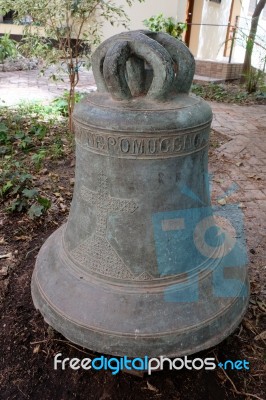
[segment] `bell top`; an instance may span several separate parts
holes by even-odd
[[[210,106],[200,98],[189,93],[195,69],[194,57],[184,43],[164,33],[156,33],[144,30],[121,33],[104,41],[96,50],[92,57],[92,67],[97,87],[97,92],[91,93],[75,107],[74,116],[75,133],[77,142],[96,153],[116,157],[146,157],[151,158],[160,156],[167,157],[182,155],[199,150],[207,145],[209,129],[212,117]],[[158,136],[155,153],[149,151],[151,140]],[[135,139],[141,139],[141,145],[136,145]]]
[[[98,90],[101,93],[109,92],[114,100],[125,100],[133,97],[144,96],[148,99],[159,100],[164,101],[179,93],[188,93],[191,85],[195,70],[195,63],[194,58],[187,47],[180,41],[164,33],[156,33],[144,30],[138,30],[119,34],[103,42],[94,53],[92,59],[92,67]],[[146,68],[147,64],[153,69],[153,76],[149,86],[149,70]]]

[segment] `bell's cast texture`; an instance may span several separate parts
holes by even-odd
[[[225,234],[225,240],[218,245],[206,242],[206,235],[216,224],[210,205],[208,174],[208,143],[212,113],[208,103],[189,93],[194,71],[194,57],[183,43],[166,34],[142,30],[119,34],[103,42],[93,54],[92,65],[98,91],[90,94],[75,107],[74,120],[76,143],[76,169],[74,195],[67,223],[54,232],[43,245],[38,255],[32,281],[32,295],[35,307],[40,311],[48,323],[72,342],[101,353],[133,357],[152,356],[176,356],[187,355],[215,345],[231,333],[241,321],[248,303],[248,285],[245,266],[239,267],[239,261],[233,251],[234,239]],[[224,292],[221,288],[232,288]]]

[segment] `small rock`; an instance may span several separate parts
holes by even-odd
[[[8,267],[6,266],[2,266],[0,269],[0,276],[7,276],[8,274]]]
[[[217,203],[223,206],[226,205],[226,201],[223,197],[222,199],[220,199],[216,202],[219,202]]]

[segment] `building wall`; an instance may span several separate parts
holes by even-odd
[[[187,0],[146,0],[142,3],[139,3],[138,0],[135,0],[131,8],[128,6],[125,0],[115,0],[114,2],[118,5],[122,5],[124,8],[129,18],[128,25],[130,30],[139,29],[147,29],[143,24],[143,20],[157,14],[162,13],[167,17],[172,17],[177,18],[178,21],[183,22],[185,21],[186,13],[186,8]],[[116,34],[126,30],[122,25],[118,26],[112,26],[108,21],[102,20],[103,26],[103,40],[115,34]],[[4,33],[8,32],[16,35],[20,34],[21,36],[23,30],[23,26],[12,24],[2,24],[0,18],[0,33]]]
[[[234,26],[236,25],[238,16],[240,16],[242,7],[242,0],[234,0],[233,8],[232,13],[231,21],[231,25]],[[227,52],[226,56],[229,57],[231,49],[231,48],[233,45],[232,41],[233,35],[233,30],[231,27],[230,32],[230,37],[229,35],[230,40],[228,42],[227,48]]]
[[[125,1],[121,0],[116,0],[115,3],[121,5],[123,5],[126,12],[130,19],[129,24],[129,28],[132,30],[145,28],[142,21],[152,16],[157,14],[162,13],[167,17],[172,17],[177,18],[177,21],[184,22],[186,13],[186,0],[147,0],[143,3],[139,3],[137,0],[134,2],[132,8],[128,6]],[[121,32],[126,30],[122,26],[114,27],[110,25],[111,24],[103,20],[103,40],[113,35]]]
[[[196,57],[198,53],[199,40],[200,30],[201,28],[199,24],[201,23],[202,16],[203,4],[205,0],[195,0],[194,5],[192,21],[191,31],[189,47],[193,55]]]
[[[217,3],[206,0],[204,0],[203,5],[201,23],[205,24],[226,25],[224,26],[214,26],[202,25],[200,29],[199,36],[199,43],[198,48],[197,57],[201,59],[208,59],[215,60],[223,58],[223,54],[228,22],[230,14],[231,0],[222,0],[221,3]]]
[[[0,34],[4,34],[6,33],[18,36],[21,36],[23,33],[24,25],[8,24],[4,23],[0,23]],[[45,36],[44,31],[42,28],[39,27],[35,29],[39,31],[38,32]],[[34,32],[34,29],[33,30]]]
[[[0,23],[0,33],[3,34],[8,33],[16,35],[21,35],[23,31],[24,26],[21,25],[9,24]]]

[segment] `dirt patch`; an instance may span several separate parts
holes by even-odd
[[[64,400],[81,399],[88,400],[129,399],[205,400],[248,399],[252,397],[238,394],[234,387],[240,392],[250,393],[262,399],[265,388],[263,384],[263,374],[265,370],[263,355],[264,340],[258,336],[265,328],[263,322],[266,312],[262,297],[260,276],[257,269],[262,259],[262,247],[251,254],[251,298],[248,311],[242,323],[233,334],[216,347],[196,355],[202,357],[211,357],[216,356],[219,361],[245,359],[250,362],[251,371],[228,371],[226,376],[221,368],[213,371],[169,371],[157,372],[152,375],[141,378],[124,373],[113,375],[108,371],[74,371],[69,368],[65,370],[53,370],[53,358],[55,354],[62,353],[63,357],[75,357],[82,358],[96,354],[72,344],[46,324],[40,314],[35,310],[31,300],[30,285],[32,273],[37,253],[47,237],[66,220],[70,206],[72,187],[69,182],[74,173],[74,164],[66,160],[59,163],[49,162],[44,167],[58,177],[55,181],[43,181],[43,185],[54,185],[50,192],[59,192],[64,199],[64,207],[60,206],[62,199],[50,209],[46,215],[37,221],[32,220],[25,214],[6,214],[3,209],[0,218],[0,253],[6,257],[0,259],[1,265],[0,285],[1,291],[1,356],[0,395],[1,399]],[[227,138],[215,132],[212,136],[211,153]],[[211,162],[215,162],[215,158],[211,158]]]

